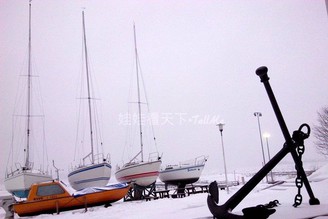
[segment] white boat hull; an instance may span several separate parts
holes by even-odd
[[[4,184],[7,191],[20,198],[27,198],[30,188],[32,184],[37,183],[49,181],[53,180],[51,176],[46,174],[30,172],[31,171],[21,171],[9,177],[4,180]]]
[[[156,161],[148,162],[144,162],[131,165],[124,167],[118,170],[115,174],[116,179],[120,182],[132,182],[140,186],[141,186],[145,187],[150,185],[156,181],[158,177],[161,163],[162,163],[160,159]]]
[[[110,179],[111,175],[111,165],[108,163],[102,163],[100,164],[95,164],[82,167],[77,169],[73,171],[68,174],[68,180],[72,188],[76,190],[80,190],[89,187],[99,187],[107,185]]]
[[[181,184],[190,184],[198,181],[199,178],[204,168],[205,164],[201,164],[203,165],[196,165],[185,167],[176,168],[165,170],[160,171],[159,176],[160,180],[165,183],[168,184],[178,185]]]

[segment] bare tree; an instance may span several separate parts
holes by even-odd
[[[318,117],[317,122],[318,120],[318,125],[315,125],[314,128],[314,135],[316,139],[315,144],[317,148],[320,153],[326,156],[328,156],[328,106],[323,108],[318,113]]]

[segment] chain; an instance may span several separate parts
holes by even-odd
[[[305,148],[304,143],[304,139],[308,138],[310,133],[310,129],[309,125],[305,124],[302,124],[297,131],[294,131],[293,135],[293,139],[295,142],[297,146],[296,150],[300,161],[301,167],[302,165],[302,155],[304,154]],[[298,192],[295,197],[293,206],[295,207],[299,206],[302,202],[301,188],[303,187],[303,180],[301,176],[297,166],[295,166],[297,172],[297,176],[295,180],[296,187],[298,188]],[[307,129],[307,133],[302,132],[301,129],[304,127],[308,128]]]
[[[295,207],[299,206],[302,202],[302,200],[301,189],[303,185],[303,181],[300,175],[299,174],[298,172],[297,175],[297,176],[295,180],[296,187],[298,188],[298,192],[295,197],[293,206]]]

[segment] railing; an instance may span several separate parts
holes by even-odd
[[[111,162],[111,158],[109,152],[106,156],[106,159],[103,153],[94,154],[93,159],[94,157],[94,163],[92,163],[91,155],[93,154],[89,153],[89,154],[85,156],[82,160],[82,164],[80,163],[74,166],[71,165],[70,169],[69,167],[69,171],[73,171],[80,168],[93,164],[98,164],[104,162],[112,163]],[[88,157],[90,159],[88,164],[86,161],[85,161]]]
[[[207,162],[208,156],[203,155],[198,157],[197,157],[193,159],[181,162],[177,165],[169,165],[166,167],[181,167],[195,165],[201,165],[205,164],[206,160]]]
[[[15,175],[16,173],[31,172],[32,174],[33,170],[34,164],[34,162],[28,162],[28,164],[27,166],[23,166],[19,163],[15,163],[15,165],[16,169],[14,171],[11,167],[10,170],[11,171],[6,170],[5,177],[8,178]],[[44,175],[48,175],[49,173],[48,167],[45,171],[40,165],[40,168],[38,169],[34,169],[34,171],[38,172],[39,173]],[[52,174],[51,172],[50,175]]]
[[[110,154],[107,154],[106,158],[105,158],[103,153],[94,154],[92,159],[92,153],[90,153],[86,155],[83,159],[83,163],[82,165],[80,164],[79,166],[85,166],[87,165],[85,161],[88,157],[90,160],[90,164],[92,164],[92,160],[93,160],[93,163],[101,163],[107,161],[108,161],[109,164],[110,162]]]
[[[149,154],[148,162],[151,162],[156,161],[161,159],[161,157],[160,157],[158,152],[153,152]]]

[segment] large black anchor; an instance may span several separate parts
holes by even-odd
[[[286,142],[284,144],[282,149],[241,188],[222,205],[218,205],[218,191],[216,182],[212,182],[210,185],[210,193],[207,199],[207,203],[210,211],[214,217],[221,219],[238,219],[255,218],[259,219],[264,218],[268,218],[274,211],[274,209],[267,210],[262,208],[249,208],[243,210],[244,215],[237,215],[230,212],[254,189],[254,188],[288,153],[290,153],[294,161],[298,176],[296,180],[296,184],[299,189],[299,191],[295,198],[295,207],[299,205],[302,201],[302,197],[300,194],[300,188],[304,184],[310,198],[309,203],[311,205],[316,205],[320,204],[319,200],[314,195],[302,165],[301,156],[304,151],[304,140],[309,137],[310,131],[310,127],[306,124],[302,124],[298,130],[294,131],[292,138],[290,135],[276,100],[273,92],[269,83],[268,68],[264,66],[257,69],[256,73],[260,78],[263,83],[278,121]],[[301,131],[306,127],[306,132]]]

